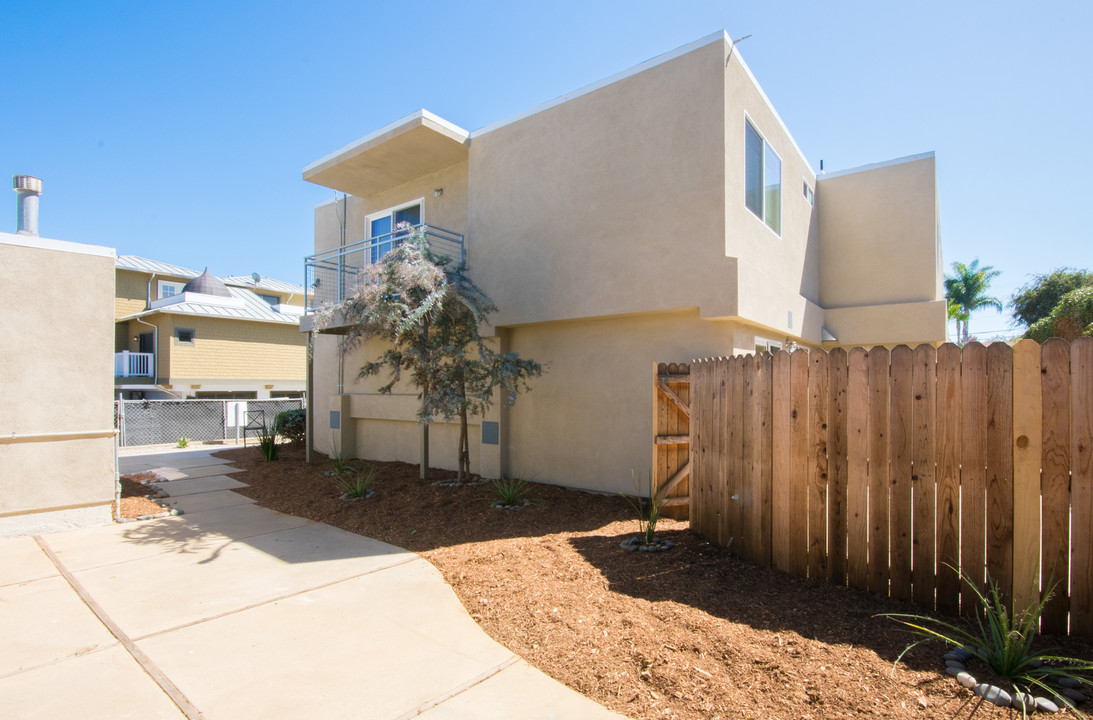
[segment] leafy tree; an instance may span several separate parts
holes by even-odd
[[[1060,337],[1070,342],[1081,336],[1093,336],[1093,284],[1087,284],[1065,294],[1046,317],[1039,319],[1030,326],[1025,336],[1041,343],[1052,337]]]
[[[464,481],[470,473],[468,416],[484,414],[492,405],[495,391],[500,389],[507,403],[514,404],[517,393],[530,389],[530,380],[543,374],[540,363],[519,357],[516,353],[499,353],[479,334],[479,326],[497,309],[491,299],[468,278],[465,265],[431,253],[420,231],[407,231],[406,239],[379,262],[365,267],[355,290],[342,304],[325,309],[317,315],[316,325],[325,328],[338,316],[349,325],[340,345],[344,354],[373,338],[385,341],[386,349],[375,359],[361,365],[357,379],[389,372],[388,382],[379,388],[380,393],[390,393],[406,373],[408,382],[419,391],[418,421],[428,424],[437,416],[445,420],[460,419],[458,480]],[[423,471],[428,461],[423,457]]]
[[[991,280],[1000,275],[1000,271],[994,270],[992,266],[980,267],[978,258],[968,265],[958,262],[952,264],[954,275],[946,275],[944,282],[946,297],[950,304],[949,317],[957,319],[958,341],[961,345],[967,342],[969,335],[969,318],[972,311],[992,307],[1000,311],[1003,307],[1001,301],[987,294]],[[955,317],[952,307],[955,303],[960,312]]]
[[[1048,317],[1066,294],[1081,287],[1093,285],[1093,273],[1085,270],[1078,270],[1064,267],[1055,270],[1049,274],[1041,274],[1034,276],[1032,281],[1019,289],[1013,296],[1010,302],[1015,320],[1029,329],[1040,320]]]

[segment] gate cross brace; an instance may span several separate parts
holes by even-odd
[[[677,486],[690,474],[690,464],[688,460],[663,486],[658,489],[656,495],[658,499],[658,504],[663,506],[666,502],[667,496]]]
[[[679,395],[670,388],[668,386],[665,382],[658,381],[656,386],[666,397],[674,403],[681,412],[689,418],[691,414],[689,406],[683,402]]]

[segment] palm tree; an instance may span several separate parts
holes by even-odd
[[[952,264],[954,274],[944,277],[945,294],[950,306],[949,317],[957,320],[958,342],[962,345],[969,341],[969,318],[972,311],[990,307],[1002,312],[1003,307],[1000,300],[987,294],[991,280],[1001,274],[990,266],[980,267],[978,258],[968,265],[958,262]]]

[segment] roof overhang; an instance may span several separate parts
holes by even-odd
[[[420,110],[304,167],[303,180],[361,197],[370,195],[465,161],[468,155],[470,133],[425,110]]]

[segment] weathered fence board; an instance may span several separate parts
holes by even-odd
[[[970,343],[962,348],[961,415],[960,537],[960,566],[978,587],[983,587],[985,580],[986,555],[985,551],[986,537],[985,517],[986,513],[986,472],[987,398],[986,388],[987,370],[986,348],[978,343]],[[964,601],[960,610],[969,617],[975,610],[974,602]],[[970,587],[966,587],[966,579],[962,579],[962,598],[972,598]]]
[[[937,606],[940,611],[955,615],[959,610],[960,582],[958,572],[960,560],[960,458],[962,417],[961,366],[961,348],[948,344],[937,349],[936,439],[937,445],[936,512]]]
[[[911,383],[912,349],[906,346],[897,346],[891,350],[890,383],[890,510],[890,592],[893,597],[903,600],[911,599],[912,519],[911,508],[912,458],[911,452],[912,438],[912,390]]]
[[[868,504],[869,522],[869,591],[887,595],[889,590],[889,439],[889,351],[881,346],[869,350],[868,384],[869,416],[869,500]]]
[[[772,529],[771,560],[774,567],[785,572],[793,572],[791,561],[794,550],[791,537],[794,508],[791,495],[792,481],[791,448],[792,426],[791,353],[774,353],[771,363],[771,440],[772,444],[771,501]]]
[[[1042,596],[1052,591],[1052,585],[1062,586],[1062,592],[1054,591],[1042,615],[1042,631],[1054,633],[1066,632],[1069,605],[1066,579],[1069,575],[1070,443],[1070,360],[1068,343],[1059,338],[1051,338],[1042,346],[1041,359],[1042,431],[1041,494],[1041,514],[1042,520],[1040,558]]]
[[[981,344],[883,348],[748,355],[692,363],[687,383],[656,392],[658,403],[672,403],[666,411],[655,410],[658,434],[670,437],[689,431],[690,449],[658,460],[656,474],[670,491],[682,487],[681,468],[688,471],[691,527],[740,556],[799,575],[825,579],[904,599],[947,613],[972,612],[974,596],[965,577],[980,587],[990,577],[1018,606],[1036,601],[1055,586],[1041,623],[1042,632],[1093,635],[1093,338],[1072,342]]]
[[[790,437],[788,441],[790,446],[791,474],[790,502],[793,515],[791,519],[790,538],[793,554],[790,559],[790,571],[802,577],[808,572],[808,495],[809,470],[808,466],[809,444],[809,385],[808,381],[809,359],[807,353],[794,353],[790,355],[791,407]]]
[[[847,565],[848,585],[860,589],[867,589],[869,585],[868,565],[869,561],[868,488],[869,417],[868,354],[864,348],[853,348],[848,355],[847,408],[847,539],[848,552]]]
[[[1071,345],[1071,432],[1072,536],[1070,617],[1072,634],[1093,635],[1093,403],[1088,402],[1093,395],[1093,338],[1080,338]]]

